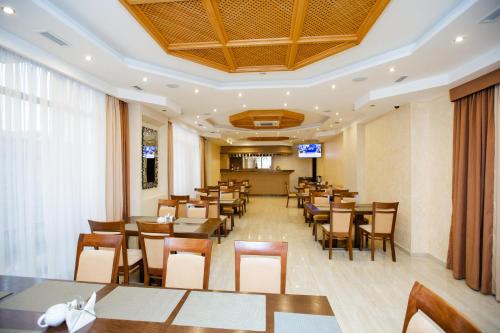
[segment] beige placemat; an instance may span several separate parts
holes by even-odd
[[[262,295],[238,294],[232,293],[206,292],[192,291],[183,305],[173,322],[174,325],[200,327],[222,329],[228,329],[262,331],[266,331],[266,297]]]
[[[185,293],[185,290],[180,290],[153,288],[131,287],[117,287],[97,303],[95,309],[97,318],[101,318],[127,320],[157,322],[165,322],[171,313],[175,308]]]
[[[178,225],[174,225],[174,233],[180,233],[187,232],[185,233],[191,232],[195,232],[199,227],[199,225],[189,224],[180,224]]]
[[[209,219],[205,218],[187,218],[183,217],[178,219],[174,222],[177,224],[202,224],[204,223]]]
[[[304,332],[327,333],[340,333],[342,332],[334,316],[316,315],[295,313],[275,312],[274,315],[274,323],[275,333],[299,333]]]
[[[79,296],[84,300],[87,300],[95,290],[95,293],[105,286],[101,284],[82,283],[70,281],[44,281],[42,282],[6,299],[0,303],[0,308],[5,309],[44,312],[51,306],[60,303],[68,302]]]
[[[13,293],[9,291],[0,291],[0,299],[1,299]]]

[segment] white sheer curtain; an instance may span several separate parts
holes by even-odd
[[[87,219],[105,217],[105,95],[97,91],[19,56],[0,48],[0,274],[62,278],[72,278],[76,252],[76,246],[79,233],[88,231]]]
[[[200,187],[201,181],[200,176],[201,170],[199,137],[198,135],[180,125],[174,123],[172,127],[173,129],[173,166],[174,170],[173,175],[173,194],[180,195],[185,195],[189,194],[192,198],[196,196],[195,188]]]

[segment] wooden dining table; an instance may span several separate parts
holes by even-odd
[[[102,313],[96,310],[96,319],[87,325],[78,330],[79,333],[88,332],[117,332],[121,333],[150,332],[198,333],[203,332],[250,332],[245,330],[235,329],[221,329],[217,327],[177,325],[174,322],[179,313],[187,306],[191,294],[200,294],[200,291],[192,290],[168,289],[156,287],[149,287],[130,285],[136,288],[136,293],[148,288],[153,288],[160,290],[182,291],[183,295],[169,305],[173,310],[165,313],[166,320],[162,321],[128,320],[103,318]],[[276,313],[328,316],[336,322],[333,311],[328,300],[325,296],[238,293],[230,291],[219,291],[207,290],[202,292],[208,301],[218,297],[222,294],[239,296],[248,295],[264,296],[262,314],[259,319],[266,328],[260,332],[274,332]],[[37,321],[42,312],[28,310],[10,309],[6,308],[0,308],[0,330],[17,332],[17,330],[36,331],[44,330],[37,326]],[[0,291],[7,291],[12,294],[0,299],[0,307],[3,302],[15,297],[20,293],[47,281],[55,281],[54,284],[68,282],[66,281],[0,275]],[[96,309],[98,309],[99,303],[102,300],[117,288],[129,288],[129,286],[106,284],[96,293],[97,297]],[[64,323],[56,327],[49,328],[46,332],[67,332],[67,327]],[[127,303],[140,302],[136,299],[124,300],[119,306],[126,306]],[[134,306],[143,308],[151,305],[147,299],[143,304],[134,304]],[[244,309],[243,313],[236,313],[241,317],[246,316],[252,309]],[[228,322],[223,317],[227,313],[222,313],[218,320]],[[75,288],[79,288],[80,284],[76,283]],[[217,320],[213,326],[219,326]]]
[[[174,221],[174,233],[176,237],[209,239],[213,235],[217,236],[218,244],[220,244],[221,237],[221,233],[227,234],[225,227],[225,221],[219,218],[208,218],[205,223],[195,224],[188,224],[184,223],[180,224]],[[156,222],[158,218],[157,216],[131,216],[124,220],[126,221],[125,228],[126,236],[138,236],[138,230],[136,222],[139,221],[152,222]]]
[[[360,238],[359,225],[366,224],[364,217],[364,215],[372,215],[372,204],[364,203],[356,203],[355,208],[354,227],[355,225],[354,242],[354,247],[359,247],[360,242]],[[312,233],[317,241],[317,221],[314,221],[313,216],[316,215],[330,215],[330,206],[326,205],[315,205],[311,203],[306,203],[304,207],[306,211],[305,218],[305,222],[308,223],[313,222],[313,228]]]

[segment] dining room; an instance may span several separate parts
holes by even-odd
[[[47,332],[312,332],[349,333],[353,332],[453,333],[500,332],[500,133],[500,9],[498,1],[444,0],[440,1],[372,0],[108,0],[0,0],[0,333]]]

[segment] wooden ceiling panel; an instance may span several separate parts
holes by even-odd
[[[286,57],[288,46],[284,45],[280,45],[278,46],[269,46],[247,47],[237,47],[231,48],[233,52],[237,66],[239,67],[262,66],[285,65]]]
[[[294,70],[359,44],[380,15],[390,0],[261,0],[257,1],[245,0],[119,0],[124,6],[154,39],[167,53],[232,73],[259,71]]]
[[[282,109],[275,109],[271,110],[251,110],[238,113],[230,116],[228,121],[235,127],[250,129],[278,129],[294,127],[301,125],[304,120],[304,114]],[[268,126],[264,127],[255,125],[254,121],[277,121],[280,123],[276,126]]]
[[[247,140],[256,141],[284,141],[289,139],[289,137],[283,136],[278,136],[274,137],[247,137]]]
[[[218,0],[218,7],[221,15],[222,21],[227,33],[229,40],[247,40],[289,37],[291,25],[294,0],[288,0],[252,1],[244,0]]]

